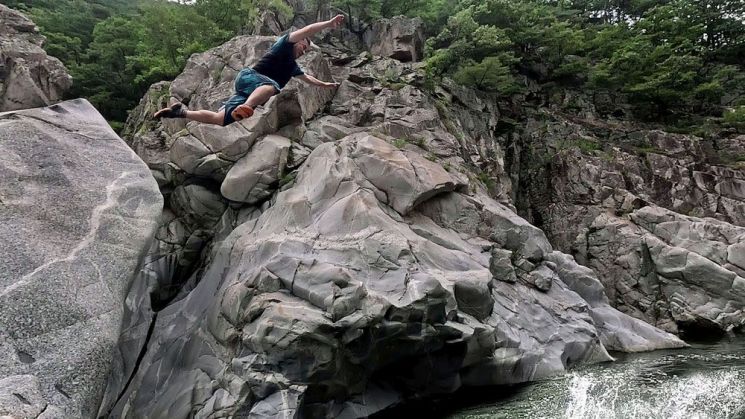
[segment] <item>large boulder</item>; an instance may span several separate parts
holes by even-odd
[[[86,100],[74,100],[39,109],[0,113],[0,230],[3,240],[0,256],[0,358],[0,416],[38,417],[91,417],[95,415],[117,342],[123,313],[123,302],[139,264],[149,246],[162,206],[162,197],[146,166],[111,129],[94,108]]]
[[[45,40],[34,23],[18,12],[0,4],[0,111],[6,111],[45,106],[59,101],[72,84],[72,79],[63,65],[59,60],[46,54],[42,47]]]
[[[262,139],[253,147],[251,152],[240,160],[231,168],[221,186],[221,192],[223,196],[230,200],[255,204],[271,196],[275,185],[280,179],[286,168],[291,143],[289,139],[276,135],[269,135]]]

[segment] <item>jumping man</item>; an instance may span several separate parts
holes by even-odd
[[[177,103],[168,108],[161,109],[152,116],[156,118],[184,118],[200,122],[224,126],[249,117],[253,115],[255,107],[265,103],[285,86],[292,77],[297,77],[305,83],[326,88],[337,88],[338,83],[321,81],[309,75],[305,74],[297,64],[295,60],[305,54],[310,45],[310,37],[327,28],[338,28],[344,21],[344,15],[338,15],[329,20],[315,23],[280,37],[267,53],[251,68],[245,68],[239,72],[235,80],[235,93],[218,112],[206,110],[188,111],[181,103]]]

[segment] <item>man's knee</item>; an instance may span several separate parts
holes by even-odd
[[[266,95],[272,95],[276,93],[277,93],[276,89],[274,86],[270,85],[262,85],[257,88],[257,89],[261,94]]]

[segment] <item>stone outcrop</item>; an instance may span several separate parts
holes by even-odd
[[[86,100],[74,100],[39,109],[0,113],[0,234],[3,238],[0,277],[0,416],[52,418],[67,417],[92,417],[96,413],[118,338],[124,309],[123,303],[134,275],[155,231],[162,207],[162,197],[146,166],[111,129],[107,123]]]
[[[38,28],[21,13],[0,4],[0,111],[6,111],[45,106],[60,101],[63,95],[72,85],[72,79],[61,62],[56,58],[48,56],[42,48],[45,38],[39,34]]]
[[[584,247],[578,249],[579,258],[596,271],[609,291],[609,295],[620,309],[661,328],[677,331],[679,327],[696,332],[739,329],[744,323],[742,309],[745,305],[745,272],[742,268],[745,242],[745,229],[721,221],[684,216],[658,207],[647,206],[631,213],[628,219],[605,215],[596,218],[584,238]]]
[[[515,143],[511,170],[523,187],[517,193],[517,205],[521,212],[544,230],[552,243],[561,250],[575,255],[578,261],[594,270],[604,285],[612,305],[620,310],[671,332],[721,332],[739,329],[745,324],[745,301],[740,291],[743,272],[738,262],[745,223],[745,169],[732,158],[745,154],[745,136],[731,136],[708,140],[685,135],[545,112],[526,123],[521,140]],[[520,151],[530,141],[532,152]]]
[[[372,27],[366,31],[363,37],[366,46],[372,54],[405,62],[414,61],[420,61],[423,57],[424,47],[423,24],[420,18],[411,19],[401,16],[388,19],[380,19],[374,23]]]
[[[127,298],[128,310],[115,364],[99,414],[117,417],[299,416],[322,417],[364,417],[411,398],[452,392],[461,387],[525,382],[560,373],[577,364],[612,360],[607,350],[637,351],[684,346],[678,338],[613,309],[596,274],[555,250],[542,231],[517,215],[509,202],[509,181],[494,180],[503,168],[493,167],[497,105],[455,86],[443,86],[434,96],[419,88],[420,64],[336,51],[331,64],[319,55],[308,56],[304,64],[313,74],[343,82],[335,93],[292,83],[248,120],[221,128],[172,119],[151,125],[143,119],[153,102],[177,98],[193,108],[215,107],[230,94],[232,77],[273,42],[269,37],[238,37],[221,47],[192,57],[184,72],[170,85],[155,85],[128,123],[129,141],[156,173],[170,204],[143,271]]]

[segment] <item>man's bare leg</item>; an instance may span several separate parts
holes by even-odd
[[[263,85],[255,89],[244,103],[254,108],[264,104],[276,93],[276,89],[271,85]]]
[[[199,122],[219,125],[223,125],[224,121],[224,109],[216,112],[206,110],[188,111],[179,101],[169,107],[161,109],[152,116],[157,119],[162,118],[184,118]]]
[[[224,116],[225,110],[220,110],[219,112],[215,112],[207,110],[200,110],[196,111],[186,111],[185,117],[190,120],[205,123],[219,125],[223,125],[224,120]]]

